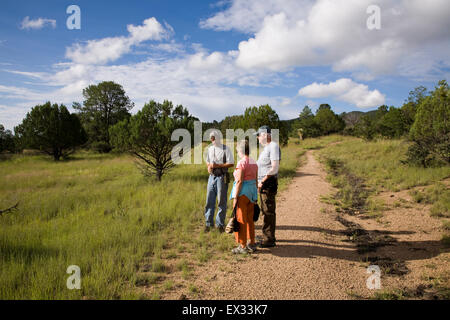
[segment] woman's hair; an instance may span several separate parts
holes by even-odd
[[[250,153],[249,146],[249,142],[247,140],[243,140],[239,142],[238,142],[237,146],[237,150],[243,154],[248,156]]]

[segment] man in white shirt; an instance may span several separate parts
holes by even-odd
[[[235,166],[232,152],[227,146],[222,144],[220,140],[221,136],[217,130],[210,133],[211,144],[208,148],[206,160],[208,171],[210,175],[208,181],[205,214],[206,225],[205,232],[208,232],[214,225],[214,216],[217,197],[218,199],[218,210],[215,224],[219,231],[220,232],[224,232],[227,206],[227,195],[229,179],[228,168]]]
[[[266,126],[262,126],[257,133],[259,144],[264,147],[258,159],[258,189],[260,194],[261,206],[261,210],[263,217],[263,229],[264,240],[260,243],[260,247],[274,247],[276,244],[275,232],[276,220],[276,197],[278,186],[278,173],[281,157],[281,151],[279,145],[272,140],[270,127]]]

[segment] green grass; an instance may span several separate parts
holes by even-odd
[[[282,147],[282,151],[280,164],[279,175],[279,191],[285,190],[295,175],[296,170],[299,166],[303,164],[305,151],[301,148],[299,148],[299,139],[291,139],[288,145],[284,147]]]
[[[336,211],[341,212],[345,212],[351,214],[359,214],[367,209],[368,198],[370,190],[367,189],[364,183],[364,180],[354,175],[348,167],[346,167],[343,161],[334,159],[329,157],[321,155],[320,159],[325,165],[328,174],[327,179],[331,184],[334,187],[340,190],[333,196],[331,201],[323,197],[322,200],[335,205]]]
[[[372,197],[368,199],[367,204],[367,213],[369,217],[374,218],[380,218],[383,216],[383,212],[386,208],[385,204],[381,199],[377,199],[373,197]]]
[[[347,168],[351,168],[351,172],[357,176],[363,178],[367,184],[381,191],[385,190],[394,191],[409,189],[416,186],[422,186],[435,183],[444,179],[450,177],[450,166],[435,168],[423,168],[410,166],[400,161],[405,159],[405,155],[409,144],[402,140],[381,140],[373,142],[368,142],[358,138],[345,137],[340,144],[333,145],[319,151],[321,155],[330,158],[343,162]]]
[[[71,161],[55,163],[42,157],[19,157],[14,160],[0,163],[0,173],[2,177],[0,207],[8,207],[10,203],[20,200],[19,210],[3,216],[0,220],[2,231],[0,238],[1,259],[0,294],[1,299],[75,299],[85,297],[100,299],[138,298],[129,284],[133,282],[140,263],[145,256],[158,255],[167,243],[170,235],[192,234],[194,226],[202,222],[203,188],[202,181],[198,179],[202,172],[200,167],[192,166],[187,170],[176,169],[171,176],[160,184],[147,181],[140,175],[131,158],[124,156],[82,154]],[[65,285],[67,277],[66,270],[69,265],[78,265],[81,269],[82,290],[68,290]],[[163,263],[155,259],[154,271],[161,271]]]
[[[173,280],[166,280],[168,281],[164,282],[164,289],[167,290],[171,290],[173,289],[175,284],[174,284]]]
[[[177,253],[191,254],[193,262],[205,262],[219,254],[229,251],[235,241],[232,237],[213,232],[205,235],[197,232],[204,224],[203,212],[208,175],[204,165],[180,165],[162,179],[161,183],[145,179],[136,167],[132,158],[125,155],[80,152],[68,161],[55,162],[44,156],[15,156],[8,160],[0,162],[0,209],[11,207],[19,200],[19,209],[0,217],[0,299],[142,299],[142,291],[136,290],[137,284],[152,283],[156,279],[142,279],[138,272],[144,260],[150,260],[152,274],[165,273],[166,252],[170,252],[172,257]],[[282,159],[280,171],[280,189],[285,188],[294,175],[302,151],[294,142],[282,149]],[[68,290],[65,284],[69,276],[66,272],[69,265],[78,265],[81,270],[81,290]],[[189,278],[191,269],[189,260],[180,267],[184,278]],[[159,298],[156,291],[154,298]]]
[[[431,216],[436,217],[450,217],[450,189],[447,188],[445,184],[439,182],[424,191],[412,190],[409,192],[415,202],[419,203],[432,204],[430,211]]]
[[[378,292],[375,292],[373,296],[372,297],[373,300],[404,300],[409,298],[409,296],[403,290],[397,289],[395,290],[382,290]]]
[[[338,210],[353,213],[365,212],[368,217],[380,218],[386,207],[382,201],[375,197],[380,191],[399,191],[419,186],[434,185],[424,193],[416,190],[410,192],[415,201],[434,204],[431,210],[431,216],[448,217],[450,208],[450,190],[440,181],[450,177],[450,167],[430,168],[413,167],[403,163],[409,143],[402,140],[380,140],[372,142],[368,142],[358,138],[330,136],[318,139],[309,139],[305,141],[304,148],[319,149],[318,158],[326,167],[329,174],[328,179],[331,184],[340,190],[337,195],[338,203],[334,202]],[[396,203],[395,207],[400,207],[403,203]]]
[[[335,143],[345,140],[345,137],[344,137],[340,135],[331,135],[329,136],[324,136],[322,137],[305,139],[299,143],[303,149],[308,150],[318,150],[324,148],[329,145]]]
[[[448,231],[449,229],[450,231],[450,222],[449,220],[445,220],[444,222],[443,220],[443,228]]]

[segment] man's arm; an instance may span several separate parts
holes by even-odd
[[[271,161],[271,170],[268,171],[270,172],[267,172],[264,182],[268,177],[277,175],[279,170],[280,161],[278,160],[275,160]]]
[[[229,164],[231,163],[227,163],[225,164],[211,164],[213,168],[229,168],[234,166],[234,164],[233,163]]]
[[[234,166],[234,159],[232,154],[229,148],[227,146],[225,153],[226,151],[226,155],[225,157],[226,163],[224,164],[215,164],[214,163],[213,168],[230,168]]]
[[[280,161],[278,160],[274,160],[272,161],[271,162],[271,168],[264,178],[263,178],[258,186],[260,188],[261,188],[263,183],[272,176],[274,176],[278,174],[279,167]]]
[[[214,164],[212,163],[211,162],[209,147],[208,149],[206,159],[207,169],[209,174],[211,174],[213,169],[212,165]]]

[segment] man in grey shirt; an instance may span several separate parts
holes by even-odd
[[[216,204],[216,200],[218,197],[218,210],[216,220],[216,226],[221,233],[224,232],[225,226],[225,221],[227,206],[227,194],[229,181],[227,181],[228,169],[229,168],[234,166],[234,160],[233,155],[229,147],[221,143],[220,138],[221,135],[215,130],[210,134],[211,144],[208,148],[206,160],[208,171],[210,175],[208,180],[206,205],[205,210],[205,221],[206,223],[205,232],[208,232],[214,225],[214,216]]]
[[[278,186],[278,173],[281,156],[281,152],[280,148],[276,142],[272,141],[271,130],[269,126],[264,126],[258,129],[257,135],[260,145],[264,147],[258,159],[258,189],[260,194],[261,206],[261,210],[263,217],[263,230],[264,240],[260,243],[260,247],[274,247],[276,244],[275,232],[276,220],[276,197]]]

